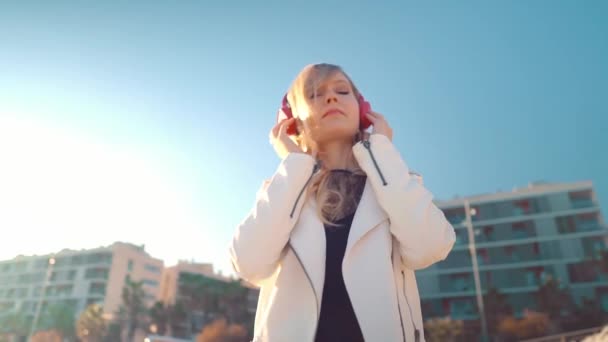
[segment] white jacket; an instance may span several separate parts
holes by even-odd
[[[353,146],[353,153],[359,164],[368,176],[361,199],[353,220],[342,265],[344,282],[365,340],[375,342],[406,341],[424,341],[422,313],[414,270],[421,269],[446,258],[455,241],[455,231],[443,214],[432,202],[433,195],[409,174],[408,167],[391,141],[384,135],[372,134],[367,142],[359,142]],[[323,223],[316,214],[314,197],[304,202],[306,188],[317,167],[315,160],[307,154],[291,153],[282,161],[273,177],[265,182],[257,195],[255,206],[237,228],[229,249],[233,266],[238,275],[261,287],[255,319],[254,341],[285,342],[314,340],[320,311],[324,283],[326,242]]]

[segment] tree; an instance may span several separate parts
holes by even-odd
[[[229,323],[241,323],[248,322],[248,318],[249,314],[247,310],[248,288],[242,286],[239,280],[234,280],[224,284],[223,290],[220,294],[219,309],[219,314],[223,315],[227,318]]]
[[[242,325],[234,324],[228,324],[226,319],[222,318],[214,321],[204,327],[200,334],[196,337],[196,342],[247,342],[247,330]]]
[[[75,311],[73,307],[63,304],[53,304],[46,309],[41,321],[40,326],[42,330],[54,330],[61,335],[61,339],[73,340],[75,336]]]
[[[501,320],[513,314],[512,308],[508,302],[507,297],[505,294],[499,292],[498,288],[490,288],[484,296],[484,309],[489,332],[492,333],[496,331]]]
[[[122,328],[121,324],[118,322],[113,322],[108,325],[108,326],[106,330],[106,334],[104,336],[102,340],[104,342],[116,342],[121,341],[121,333],[123,329]]]
[[[191,323],[189,320],[188,311],[186,308],[186,306],[180,298],[175,304],[168,307],[168,325],[167,329],[169,334],[176,337],[190,338],[191,334]]]
[[[31,319],[29,319],[25,313],[21,311],[17,311],[4,315],[0,319],[0,333],[3,333],[16,336],[17,337],[23,337],[28,335],[31,324]]]
[[[573,300],[567,289],[561,288],[559,282],[553,278],[549,278],[542,286],[540,286],[536,294],[538,310],[547,314],[548,314],[550,319],[558,321],[560,320],[563,314],[571,313],[575,307]]]
[[[463,322],[458,320],[452,320],[449,316],[444,318],[435,318],[426,320],[424,324],[425,332],[426,339],[430,342],[452,342],[457,340],[463,333]]]
[[[569,319],[562,321],[562,327],[564,331],[572,331],[596,327],[602,325],[606,317],[606,316],[599,303],[591,299],[584,297],[580,306],[575,309],[573,315],[570,315]]]
[[[171,312],[172,308],[163,304],[162,302],[156,302],[149,310],[150,323],[156,327],[156,332],[160,335],[165,335],[168,329]]]
[[[147,311],[144,301],[145,297],[145,292],[143,289],[143,281],[132,281],[128,275],[127,277],[122,292],[122,305],[119,309],[118,316],[121,321],[127,329],[127,341],[133,341],[136,330],[144,325],[144,321]]]
[[[498,326],[498,330],[502,336],[511,339],[515,338],[519,340],[537,337],[545,335],[550,326],[550,322],[548,314],[535,312],[526,310],[521,320],[510,316],[503,319]]]
[[[106,323],[103,317],[103,310],[101,306],[97,304],[90,304],[81,314],[76,325],[76,335],[82,340],[88,342],[97,342],[101,341],[105,334],[106,330]]]
[[[63,341],[63,337],[61,333],[57,330],[51,330],[37,331],[32,337],[30,342],[61,342]]]

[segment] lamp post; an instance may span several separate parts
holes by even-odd
[[[469,244],[468,244],[472,262],[473,271],[478,310],[482,329],[482,340],[485,342],[489,341],[484,306],[480,281],[475,241],[475,235],[472,222],[472,218],[476,213],[476,209],[471,209],[468,199],[465,199],[464,205],[465,207],[465,215],[466,217],[465,222],[468,232]]]
[[[28,339],[29,342],[36,330],[39,319],[40,314],[42,305],[45,298],[46,290],[54,265],[56,261],[54,257],[50,257],[48,261],[47,270],[45,278],[42,289],[33,320]]]

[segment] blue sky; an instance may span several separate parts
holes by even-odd
[[[211,4],[207,2],[116,1],[96,2],[17,2],[0,4],[0,228],[0,260],[22,253],[46,253],[68,248],[90,248],[120,240],[146,245],[147,251],[170,264],[181,258],[214,263],[219,268],[228,271],[226,247],[235,227],[252,206],[256,190],[280,162],[267,141],[281,97],[299,70],[308,63],[327,62],[342,65],[376,110],[384,114],[394,130],[394,141],[411,167],[424,174],[425,184],[439,199],[511,189],[539,180],[554,182],[593,180],[605,216],[608,199],[608,162],[604,132],[608,127],[608,22],[608,4],[602,1],[466,2],[401,2],[391,5],[309,2],[296,6],[278,2]]]

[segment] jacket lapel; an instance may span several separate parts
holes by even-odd
[[[349,252],[358,241],[369,231],[378,225],[379,223],[388,218],[388,216],[384,210],[380,207],[369,179],[366,182],[358,207],[354,215],[344,258],[345,260],[349,254]]]
[[[321,299],[323,288],[325,273],[326,243],[325,233],[323,223],[317,216],[314,201],[310,200],[304,206],[300,214],[298,222],[292,231],[290,238],[290,243],[310,280],[317,300],[317,313],[320,312]]]

